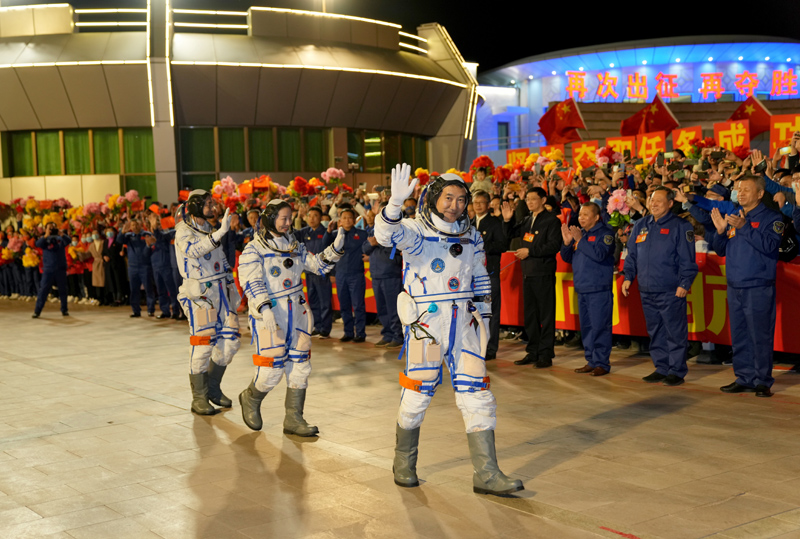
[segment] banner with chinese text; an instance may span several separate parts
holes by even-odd
[[[664,131],[658,131],[636,136],[637,144],[637,154],[646,163],[660,152],[666,152],[666,135]]]
[[[598,148],[598,140],[588,140],[586,141],[575,142],[571,144],[573,166],[576,168],[580,167],[587,168],[595,164],[595,153]]]
[[[725,258],[712,254],[697,254],[698,274],[687,297],[689,339],[730,345],[730,335],[727,302],[727,287],[725,277]],[[800,319],[800,302],[796,301],[800,294],[800,265],[778,263],[777,281],[777,311],[774,349],[778,351],[800,353],[800,332],[796,331],[796,320]],[[522,279],[521,268],[512,252],[502,254],[501,271],[501,293],[503,300],[501,314],[501,325],[523,326]],[[620,273],[616,278],[614,293],[613,330],[615,334],[645,336],[647,333],[636,280],[631,288],[627,298],[620,293],[623,277]],[[572,266],[563,262],[558,255],[556,279],[556,325],[557,329],[576,330],[580,328],[576,293],[573,286]]]
[[[672,145],[673,149],[679,149],[687,153],[690,151],[691,147],[690,142],[695,139],[702,139],[702,126],[692,126],[690,127],[680,128],[672,131]]]
[[[544,155],[549,153],[555,150],[560,150],[564,156],[566,155],[565,144],[553,144],[551,145],[541,146],[539,149],[539,154]]]
[[[773,115],[770,119],[770,155],[774,154],[777,149],[789,145],[793,132],[800,131],[800,114],[787,114],[785,115]]]
[[[723,122],[714,124],[714,137],[718,145],[723,148],[732,151],[739,147],[746,148],[750,147],[749,120],[733,120],[735,121]]]
[[[521,148],[519,149],[510,149],[506,150],[506,154],[507,158],[506,163],[511,164],[518,162],[524,163],[531,151],[527,148]]]
[[[617,137],[606,138],[605,146],[613,148],[615,152],[624,153],[624,150],[629,150],[633,158],[637,157],[637,152],[635,136],[617,136]]]

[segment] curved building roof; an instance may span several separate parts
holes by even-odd
[[[721,62],[773,62],[777,65],[787,63],[788,58],[800,64],[800,41],[768,36],[720,35],[716,36],[688,36],[631,41],[568,49],[527,57],[481,74],[478,78],[480,83],[486,85],[508,85],[511,80],[519,81],[530,77],[537,78],[578,70],[595,71],[611,68],[621,68],[645,65],[662,65],[678,63]]]

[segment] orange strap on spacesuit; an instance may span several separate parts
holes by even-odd
[[[195,335],[190,337],[190,345],[194,346],[211,345],[211,336],[203,336]]]
[[[255,366],[264,367],[270,367],[270,368],[274,366],[274,358],[262,356],[257,354],[253,354],[253,362]]]

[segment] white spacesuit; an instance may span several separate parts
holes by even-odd
[[[388,205],[376,218],[375,236],[380,244],[402,250],[404,263],[403,282],[404,290],[398,298],[398,313],[404,326],[406,369],[400,376],[400,384],[403,388],[397,419],[397,442],[394,464],[395,484],[406,487],[417,486],[416,465],[420,425],[436,388],[442,382],[442,364],[446,363],[451,375],[457,405],[463,416],[475,472],[473,477],[474,491],[479,493],[506,494],[523,489],[521,482],[507,477],[497,468],[494,439],[496,401],[490,389],[484,359],[487,340],[485,318],[490,317],[491,287],[486,269],[482,236],[470,226],[466,211],[469,195],[466,185],[458,175],[448,174],[432,178],[420,195],[422,209],[414,220],[400,218],[403,201],[413,192],[416,180],[409,184],[410,167],[398,165],[392,172],[392,196]]]
[[[230,216],[228,210],[220,220],[220,228],[214,232],[207,220],[215,217],[214,209],[219,207],[208,191],[196,190],[191,192],[183,210],[183,221],[176,226],[175,247],[179,271],[184,280],[179,290],[178,300],[190,324],[190,343],[192,347],[190,365],[190,381],[193,393],[192,412],[202,415],[212,415],[217,411],[209,402],[225,407],[230,407],[232,403],[221,391],[220,384],[226,368],[240,347],[240,338],[237,310],[241,300],[220,242],[230,228]]]
[[[328,273],[343,254],[344,235],[340,231],[333,245],[316,255],[310,253],[289,234],[291,219],[291,208],[288,203],[277,200],[270,202],[259,218],[256,236],[246,247],[239,260],[239,279],[248,300],[252,333],[257,353],[252,356],[256,374],[249,387],[239,396],[244,421],[252,430],[260,430],[263,424],[260,409],[262,400],[286,375],[287,391],[285,405],[284,433],[302,436],[313,436],[319,433],[317,427],[309,425],[302,416],[308,379],[311,371],[310,354],[313,319],[310,307],[305,300],[301,275],[304,270],[320,275]]]

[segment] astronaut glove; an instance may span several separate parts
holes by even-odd
[[[411,173],[411,166],[405,163],[397,165],[391,172],[391,196],[388,204],[394,209],[393,213],[399,214],[404,202],[413,195],[418,179],[414,178],[410,183],[409,180]]]
[[[340,227],[337,232],[337,235],[333,243],[333,247],[337,253],[342,253],[344,249],[345,239],[345,232],[344,228]]]
[[[260,324],[266,331],[270,333],[274,333],[277,329],[277,325],[274,314],[271,308],[266,306],[261,309],[260,315],[261,314]]]
[[[225,214],[220,220],[220,228],[211,234],[214,241],[219,244],[230,229],[231,220],[230,209],[231,208],[227,208]]]

